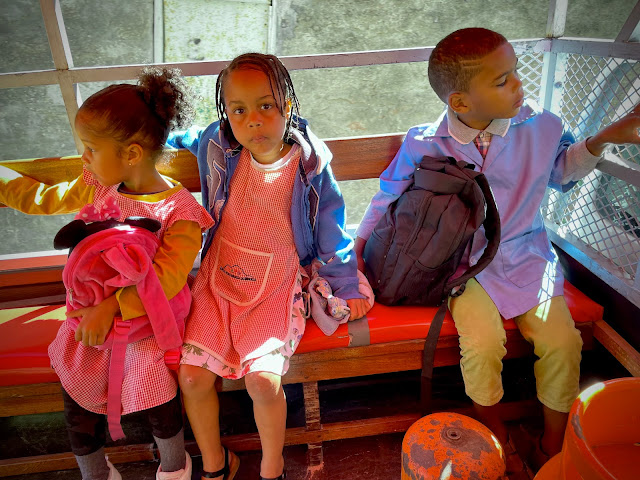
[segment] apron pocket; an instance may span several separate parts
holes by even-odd
[[[239,306],[248,306],[255,302],[264,291],[273,261],[274,254],[252,250],[232,243],[221,237],[218,243],[215,263],[212,274],[212,288],[222,297]]]

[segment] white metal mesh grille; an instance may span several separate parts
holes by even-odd
[[[640,227],[638,223],[640,204],[640,192],[637,188],[609,175],[593,172],[569,192],[563,194],[549,190],[549,208],[544,210],[548,219],[555,224],[560,235],[572,234],[575,238],[599,252],[616,266],[619,277],[632,281],[634,280],[638,262],[640,258]]]
[[[561,107],[561,116],[567,128],[574,134],[577,139],[582,139],[594,134],[603,126],[617,120],[629,111],[640,99],[640,62],[629,60],[613,58],[603,58],[581,55],[569,55],[566,70],[566,77]]]
[[[562,194],[551,190],[548,195],[548,203],[543,206],[543,215],[555,225],[560,235],[570,234],[611,261],[619,277],[633,283],[638,267],[640,256],[640,189],[608,174],[596,171],[581,181],[570,191]],[[600,58],[582,55],[569,55],[566,66],[566,79],[560,107],[560,113],[566,129],[574,134],[577,140],[581,140],[597,132],[601,127],[619,119],[640,101],[640,62],[613,58]],[[640,149],[633,145],[614,146],[612,152],[627,160],[640,164]]]
[[[543,66],[543,54],[539,53],[526,53],[518,57],[518,72],[523,85],[525,97],[530,98],[539,103],[540,101],[540,90]]]

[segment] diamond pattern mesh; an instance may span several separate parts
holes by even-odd
[[[530,98],[540,103],[540,90],[543,65],[543,54],[539,53],[526,53],[518,57],[518,70],[523,86],[525,97]]]
[[[570,191],[564,194],[553,191],[548,191],[547,202],[542,209],[543,215],[556,226],[558,233],[562,235],[570,234],[588,247],[594,249],[608,259],[619,277],[633,283],[640,258],[640,189],[622,180],[597,171],[582,180]],[[573,133],[577,140],[581,140],[597,132],[602,126],[618,119],[630,111],[632,107],[640,101],[640,62],[614,58],[603,58],[571,54],[568,58],[564,90],[559,112],[567,130]],[[633,145],[613,146],[612,152],[628,161],[640,164],[640,149]]]

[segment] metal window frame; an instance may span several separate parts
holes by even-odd
[[[103,67],[89,67],[75,68],[66,33],[59,0],[39,0],[54,63],[55,69],[7,73],[0,74],[0,88],[11,88],[44,85],[59,85],[79,153],[83,150],[73,127],[73,120],[82,101],[78,89],[78,83],[104,81],[123,81],[135,79],[142,65],[127,65]],[[640,59],[640,45],[636,42],[640,34],[640,0],[634,8],[614,41],[567,39],[558,38],[564,34],[568,0],[550,0],[546,32],[547,38],[531,40],[516,40],[512,42],[517,49],[544,54],[541,100],[544,107],[553,109],[554,97],[562,93],[557,90],[557,85],[562,83],[562,73],[561,62],[562,54],[577,53],[597,56]],[[281,57],[284,64],[290,70],[351,67],[428,61],[434,47],[418,47],[414,48]],[[216,61],[165,63],[157,62],[152,65],[162,67],[179,67],[185,76],[216,76],[228,62]],[[268,50],[275,48],[274,10],[277,0],[271,1]],[[162,55],[161,41],[163,25],[157,24],[154,33],[154,61]],[[161,21],[163,5],[161,0],[154,0],[154,24]]]
[[[621,30],[617,36],[615,42],[640,42],[640,0],[635,6]]]
[[[558,112],[558,106],[563,94],[566,59],[569,54],[577,54],[640,60],[640,0],[636,4],[614,41],[559,38],[564,35],[568,0],[550,0],[545,39],[517,40],[511,42],[518,53],[544,53],[540,95],[543,106],[552,111]],[[0,88],[11,88],[44,85],[59,85],[78,151],[82,153],[82,145],[75,132],[74,119],[81,102],[78,85],[85,82],[108,81],[122,81],[135,79],[142,65],[127,65],[103,67],[74,67],[59,0],[39,0],[55,69],[0,74]],[[288,70],[353,67],[400,63],[427,62],[434,47],[413,48],[280,57]],[[547,225],[553,241],[597,275],[640,306],[640,264],[635,279],[635,285],[627,285],[614,274],[614,269],[607,266],[590,247],[571,242],[569,238],[558,234],[553,225]],[[598,169],[640,187],[640,168],[622,160],[608,156],[598,165]],[[159,67],[179,67],[185,76],[216,76],[226,65],[228,61],[201,61],[203,62],[153,63]],[[46,253],[39,252],[34,254],[19,254],[12,257],[28,260],[33,264],[47,264]],[[274,8],[276,0],[271,1],[268,50],[275,48]],[[158,30],[154,32],[154,61],[162,55],[161,35],[164,25],[157,25]],[[154,0],[154,20],[162,17],[162,0]]]

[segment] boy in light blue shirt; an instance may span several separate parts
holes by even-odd
[[[465,292],[450,302],[450,309],[460,336],[461,366],[465,387],[479,417],[496,435],[507,453],[507,470],[512,472],[523,469],[514,449],[498,411],[498,403],[503,395],[501,375],[506,339],[502,318],[514,318],[523,336],[534,345],[537,360],[534,367],[538,396],[543,405],[545,429],[537,447],[539,463],[560,451],[569,410],[579,391],[579,372],[582,342],[563,297],[563,279],[557,257],[548,239],[540,209],[547,185],[565,191],[595,167],[608,143],[639,143],[640,109],[637,105],[628,115],[581,142],[572,145],[572,140],[564,135],[560,119],[525,99],[517,68],[518,61],[512,47],[501,34],[482,28],[467,28],[452,33],[437,44],[429,61],[429,79],[432,87],[448,108],[436,123],[420,125],[410,129],[395,158],[380,177],[380,190],[373,198],[358,229],[355,249],[360,269],[364,271],[362,256],[365,244],[377,222],[387,209],[413,182],[413,173],[423,156],[439,157],[449,156],[475,164],[477,170],[483,172],[492,188],[500,215],[502,235],[499,251],[490,265],[467,284]],[[477,231],[463,260],[463,265],[475,265],[486,245],[483,231]]]

